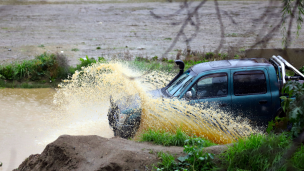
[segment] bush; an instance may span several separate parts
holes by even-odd
[[[208,59],[212,59],[214,57],[214,53],[212,52],[208,52],[205,54],[205,58]]]
[[[192,139],[192,140],[188,139],[184,141],[185,146],[183,151],[188,155],[177,158],[179,162],[175,162],[175,158],[170,154],[161,152],[159,153],[158,154],[162,161],[158,166],[157,170],[171,171],[172,170],[181,170],[185,171],[189,169],[190,170],[209,170],[213,169],[214,165],[213,161],[212,161],[214,158],[213,154],[203,152],[204,145],[204,141],[196,138],[196,140]]]
[[[283,96],[281,97],[282,101],[281,105],[288,119],[292,124],[292,128],[291,131],[293,135],[293,136],[297,137],[302,130],[303,132],[304,124],[304,84],[300,83],[296,81],[288,81],[284,86],[281,93],[289,95],[287,96],[289,97]]]
[[[81,67],[86,67],[94,63],[96,63],[96,60],[93,58],[88,58],[88,56],[85,57],[87,58],[81,58],[79,59],[81,63],[77,65],[76,70],[80,70],[83,68]]]
[[[291,138],[288,134],[284,133],[283,134],[277,135],[271,134],[267,136],[259,134],[255,135],[252,135],[246,139],[241,139],[235,144],[228,149],[226,153],[221,153],[220,157],[222,161],[222,168],[226,170],[235,170],[239,169],[257,171],[267,170],[276,165],[282,166],[278,169],[284,169],[284,164],[278,163],[286,149],[290,146],[291,142]]]
[[[291,160],[291,163],[292,165],[295,169],[304,170],[304,146],[303,144],[293,156]]]
[[[175,161],[175,159],[171,154],[162,152],[159,152],[158,155],[159,158],[161,158],[162,162],[158,164],[158,167],[161,167],[156,169],[158,170],[167,171],[177,170],[179,169],[178,165]]]
[[[36,80],[40,79],[45,76],[53,78],[57,78],[57,77],[59,73],[60,66],[57,60],[57,55],[44,53],[40,55],[35,57],[35,59],[31,60],[26,60],[21,63],[17,62],[3,66],[4,65],[0,66],[0,73],[5,79],[10,80],[19,80],[24,78],[28,78],[31,80]]]

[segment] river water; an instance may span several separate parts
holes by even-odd
[[[65,134],[74,135],[99,135],[105,137],[112,137],[113,134],[108,125],[106,117],[106,106],[95,106],[93,102],[91,106],[76,106],[72,104],[73,108],[65,111],[60,111],[65,113],[65,116],[62,122],[59,122],[53,117],[58,113],[56,105],[54,103],[54,95],[57,91],[54,89],[0,89],[0,161],[3,165],[0,169],[0,171],[4,171],[11,170],[18,167],[29,155],[34,154],[41,153],[47,144],[57,139],[61,135]],[[89,113],[90,117],[86,117]]]

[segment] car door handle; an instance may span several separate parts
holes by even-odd
[[[223,104],[219,104],[219,107],[226,107],[228,105],[225,103],[221,103]]]
[[[261,100],[260,99],[259,104],[267,104],[268,101],[266,100]]]

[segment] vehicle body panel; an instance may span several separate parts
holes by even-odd
[[[230,82],[232,89],[231,88],[232,94],[232,113],[236,116],[242,116],[254,121],[258,123],[258,124],[264,121],[265,122],[271,120],[272,116],[272,97],[270,89],[268,72],[266,68],[262,67],[250,68],[245,67],[247,68],[243,68],[233,69],[231,71],[231,77]],[[258,72],[261,71],[263,72],[266,80],[266,92],[253,94],[247,94],[241,95],[236,94],[234,76],[236,76],[235,74],[242,72],[244,73],[248,72],[248,73],[256,71]]]

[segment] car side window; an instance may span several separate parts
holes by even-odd
[[[220,73],[218,74],[211,74],[203,77],[198,80],[189,91],[191,91],[192,95],[192,99],[199,99],[215,97],[220,97],[227,96],[228,92],[228,78],[227,73]]]
[[[267,86],[266,79],[265,75],[263,71],[242,71],[240,72],[235,72],[233,76],[234,92],[235,96],[246,95],[263,94],[267,93]]]

